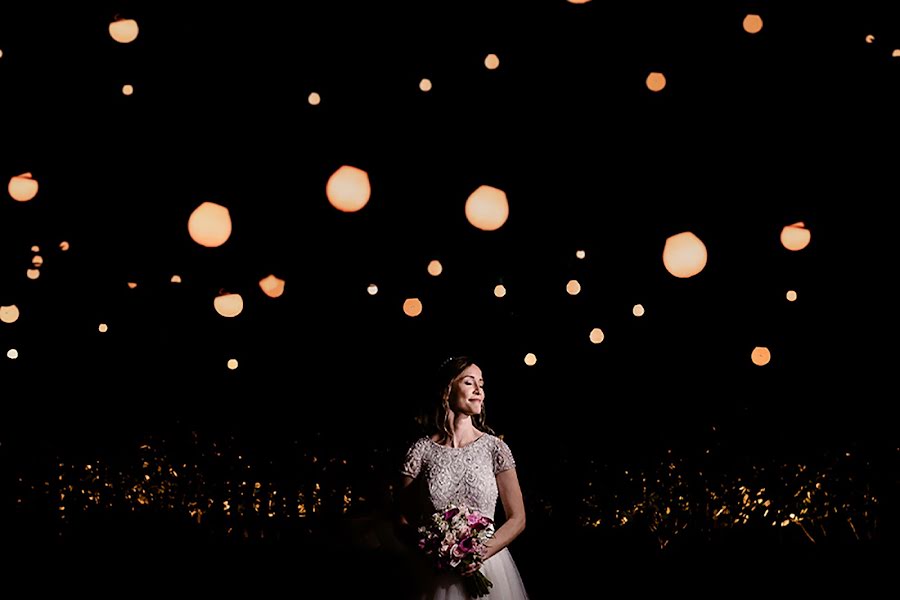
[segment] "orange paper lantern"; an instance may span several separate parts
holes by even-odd
[[[232,229],[232,223],[229,211],[223,206],[210,202],[203,202],[190,215],[188,223],[188,230],[191,237],[196,243],[206,247],[218,247],[225,243],[231,235]]]

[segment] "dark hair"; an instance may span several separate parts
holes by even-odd
[[[439,367],[436,378],[437,403],[435,409],[433,425],[437,431],[443,433],[447,440],[451,438],[449,398],[453,383],[465,369],[476,363],[473,358],[466,355],[446,358]],[[473,423],[477,429],[493,434],[495,432],[486,424],[485,407],[483,402],[480,414],[472,415]]]

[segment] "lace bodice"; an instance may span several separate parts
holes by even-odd
[[[498,437],[485,433],[480,438],[460,448],[442,446],[427,437],[417,440],[408,450],[400,472],[416,479],[422,474],[432,510],[439,510],[451,502],[462,503],[476,509],[493,520],[498,493],[495,475],[516,466],[513,456],[507,444]]]

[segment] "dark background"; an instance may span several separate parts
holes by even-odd
[[[284,487],[308,485],[305,458],[317,453],[351,465],[333,478],[368,493],[354,515],[363,521],[386,510],[395,466],[417,434],[436,366],[448,355],[474,353],[486,373],[489,419],[517,456],[531,524],[512,549],[535,596],[549,596],[560,568],[582,574],[568,585],[583,590],[596,563],[663,573],[656,589],[734,571],[773,573],[761,556],[818,568],[815,581],[831,582],[826,564],[874,564],[896,539],[897,437],[892,418],[895,253],[891,218],[895,184],[900,33],[895,14],[877,2],[565,3],[523,2],[225,4],[94,3],[90,6],[7,3],[0,9],[0,101],[3,117],[0,181],[29,170],[41,185],[32,202],[0,201],[0,305],[17,304],[22,317],[0,327],[0,351],[16,348],[20,358],[0,360],[5,511],[17,544],[55,549],[60,564],[77,564],[81,548],[144,548],[148,557],[201,546],[221,564],[254,565],[256,574],[277,563],[334,564],[333,555],[386,583],[395,564],[382,553],[344,554],[364,537],[338,514],[330,525],[251,524],[250,543],[217,521],[195,528],[164,507],[131,517],[125,501],[64,526],[54,510],[54,468],[102,459],[125,481],[147,439],[162,440],[171,458],[200,452],[215,442],[250,456],[256,470]],[[676,455],[695,476],[694,491],[773,465],[802,465],[839,474],[847,484],[847,514],[878,510],[863,535],[798,536],[694,527],[661,552],[655,535],[641,528],[583,527],[593,481],[605,490],[598,512],[623,501],[614,481],[629,469],[651,472]],[[344,163],[369,172],[372,200],[359,213],[339,213],[324,198],[327,178]],[[697,277],[676,280],[661,265],[664,239],[689,229],[706,243],[710,262]],[[203,200],[228,206],[235,230],[222,248],[205,249],[188,238],[186,219]],[[499,231],[479,232],[464,219],[464,201],[480,184],[504,189],[511,217]],[[812,243],[799,253],[780,246],[780,229],[799,220],[812,231]],[[127,46],[112,41],[106,27],[116,14],[137,19],[141,35]],[[233,320],[216,315],[211,301],[222,289],[243,294],[245,311]],[[256,283],[271,272],[288,282],[282,298],[267,298]],[[665,73],[667,88],[652,94],[643,82],[651,70]],[[747,12],[763,16],[763,31],[751,36],[740,25]],[[425,312],[413,320],[402,313],[404,298],[422,298]],[[34,244],[44,259],[39,280],[26,279]],[[761,369],[749,361],[757,345],[769,347],[773,361]],[[233,463],[207,479],[233,481]],[[425,272],[432,258],[445,267],[439,278]],[[499,70],[484,69],[487,53],[499,55]],[[594,326],[607,336],[599,346],[587,340]],[[569,278],[583,285],[577,297],[564,292]],[[435,84],[428,94],[417,89],[423,76]],[[500,300],[491,291],[500,282],[509,292]],[[648,310],[640,319],[630,313],[637,302]]]

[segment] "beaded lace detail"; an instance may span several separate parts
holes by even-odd
[[[476,440],[462,447],[456,448],[439,445],[428,437],[419,438],[409,449],[401,469],[401,473],[414,477],[424,476],[429,499],[435,511],[452,502],[466,504],[494,520],[498,491],[495,477],[498,473],[515,467],[515,461],[507,444],[498,437],[485,433]]]

